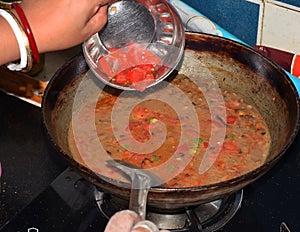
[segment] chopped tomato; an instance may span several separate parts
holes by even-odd
[[[223,161],[219,160],[216,162],[216,165],[222,170],[226,169],[225,168],[225,163]]]
[[[154,80],[154,74],[150,73],[147,73],[145,76],[145,80]]]
[[[133,111],[133,116],[138,119],[145,118],[148,116],[149,116],[149,109],[145,107],[142,107],[136,106]]]
[[[132,153],[126,150],[127,151],[124,151],[121,158],[122,160],[126,160],[130,159],[133,155]]]
[[[153,83],[155,79],[147,79],[145,78],[144,80],[134,83],[132,83],[132,86],[137,90],[142,92],[143,91],[152,83]]]
[[[141,68],[149,73],[154,73],[155,71],[154,65],[152,64],[145,64],[141,66]]]
[[[110,77],[112,77],[114,75],[112,69],[112,68],[106,60],[104,56],[103,56],[99,58],[98,63],[99,68]]]
[[[237,117],[235,116],[227,116],[226,119],[227,124],[234,124],[237,119]]]
[[[131,163],[138,165],[136,166],[140,166],[141,162],[145,159],[145,156],[141,154],[134,154],[134,155],[130,157],[130,162],[133,162]]]
[[[118,48],[110,48],[109,50],[110,52],[114,52],[120,49]]]
[[[139,61],[139,56],[140,48],[137,46],[132,45],[128,46],[130,47],[126,55],[127,55],[127,61],[133,65],[131,66],[137,66],[138,64],[142,64]]]
[[[101,57],[98,62],[98,67],[110,77],[112,77],[111,82],[119,85],[126,86],[131,86],[140,91],[146,90],[146,87],[154,81],[158,73],[157,67],[161,66],[162,60],[152,51],[147,49],[142,45],[131,43],[127,48],[123,49],[110,49],[111,53],[105,56]]]
[[[140,81],[144,79],[146,74],[146,73],[143,69],[136,67],[134,68],[129,70],[128,74],[128,78],[131,83],[135,83]]]
[[[223,147],[228,150],[233,151],[237,151],[238,149],[237,143],[233,140],[231,139],[229,140],[225,140],[223,144]]]
[[[117,84],[125,85],[126,84],[128,80],[127,81],[127,76],[124,74],[120,73],[119,75],[116,75],[113,81]]]
[[[161,65],[161,59],[150,50],[145,50],[141,52],[140,57],[140,62],[144,64],[150,64],[157,65]]]
[[[204,148],[208,148],[209,143],[207,142],[203,142],[203,144]]]
[[[136,44],[131,44],[129,47],[127,54],[126,52],[127,62],[128,62],[132,64],[132,66],[142,65],[146,64],[157,65],[161,65],[162,61],[154,52],[146,48],[145,47],[144,45]]]

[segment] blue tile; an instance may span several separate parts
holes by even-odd
[[[256,44],[257,33],[258,29],[259,5],[254,3],[249,2],[244,0],[181,0],[200,12],[232,34],[236,36],[247,43],[252,46]]]
[[[285,3],[299,7],[300,7],[300,1],[298,0],[277,0],[277,1]]]

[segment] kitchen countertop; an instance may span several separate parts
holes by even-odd
[[[29,203],[61,173],[66,167],[66,163],[59,157],[57,153],[48,141],[42,122],[41,109],[17,98],[0,91],[0,159],[2,166],[2,176],[0,179],[1,184],[0,207],[0,225],[13,216]]]

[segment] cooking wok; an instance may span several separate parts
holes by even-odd
[[[174,210],[219,199],[240,190],[263,175],[276,163],[289,147],[298,132],[299,124],[299,99],[298,94],[291,80],[281,68],[264,56],[253,49],[231,40],[212,35],[187,32],[184,58],[177,71],[190,75],[190,70],[196,69],[201,73],[201,68],[205,67],[215,79],[220,88],[225,88],[240,94],[247,101],[256,107],[262,115],[270,131],[271,141],[270,151],[265,163],[251,172],[230,180],[206,186],[187,188],[171,188],[155,187],[151,188],[148,197],[148,205],[153,208]],[[60,68],[50,81],[45,92],[42,105],[44,124],[51,141],[62,156],[67,160],[71,167],[78,171],[83,177],[103,191],[122,199],[129,199],[130,193],[130,188],[120,186],[117,181],[111,180],[94,172],[79,162],[74,158],[69,145],[67,137],[70,123],[72,119],[72,112],[75,96],[82,81],[88,78],[93,78],[82,54],[78,54]],[[80,100],[76,99],[76,104],[85,104],[89,96],[87,96]],[[201,61],[201,65],[197,64],[196,60]],[[102,85],[95,80],[95,85]],[[107,91],[114,91],[108,87]]]

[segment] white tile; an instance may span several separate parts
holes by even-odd
[[[263,0],[246,0],[246,1],[258,4],[263,3]]]
[[[260,34],[258,34],[258,44],[272,47],[277,48],[282,50],[300,54],[300,29],[299,31],[300,23],[300,9],[296,11],[294,6],[292,9],[285,4],[281,5],[276,1],[272,1],[264,4],[263,16],[261,21]]]
[[[258,3],[256,3],[260,5],[259,10],[258,20],[257,35],[257,40],[256,44],[258,45],[261,44],[262,33],[262,29],[264,16],[264,8],[265,4],[262,2]]]
[[[281,6],[294,10],[299,11],[300,9],[299,7],[294,6],[290,4],[285,3],[281,1],[271,0],[263,0],[267,3],[270,3],[276,5]]]

